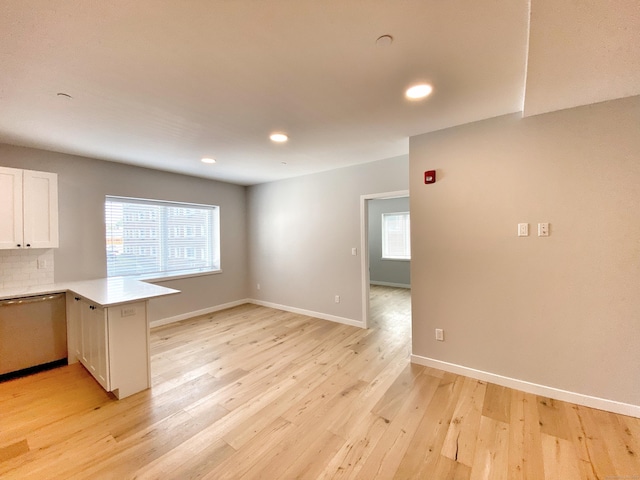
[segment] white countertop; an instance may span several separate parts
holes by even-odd
[[[72,292],[104,307],[144,300],[156,297],[179,293],[181,292],[177,290],[123,277],[114,277],[93,280],[73,282],[57,283],[27,287],[19,287],[7,289],[0,289],[0,300],[14,298],[63,292]]]

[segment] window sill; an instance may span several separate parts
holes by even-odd
[[[409,262],[412,260],[410,259],[392,258],[388,258],[382,257],[381,260],[384,261],[392,261],[405,262]]]
[[[190,273],[186,272],[182,273],[178,272],[172,275],[165,275],[163,276],[158,274],[142,275],[131,276],[126,278],[131,278],[137,280],[144,281],[150,283],[158,283],[166,281],[176,280],[189,278],[196,277],[214,275],[222,273],[222,269],[218,270],[207,271],[197,272],[192,272]]]

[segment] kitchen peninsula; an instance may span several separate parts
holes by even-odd
[[[119,400],[150,387],[150,363],[148,305],[148,299],[179,293],[177,290],[123,277],[114,277],[94,280],[12,288],[0,290],[0,299],[21,298],[47,294],[66,293],[66,311],[68,364],[80,361],[106,391],[112,392]]]

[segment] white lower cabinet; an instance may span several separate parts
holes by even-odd
[[[81,317],[81,298],[75,294],[67,293],[66,296],[67,333],[68,357],[68,363],[75,363],[80,360],[82,353],[82,342]]]
[[[89,302],[81,301],[81,327],[83,334],[83,338],[81,362],[90,372],[105,390],[112,391],[109,373],[109,351],[107,343],[107,332],[108,326],[106,310]]]
[[[70,293],[67,301],[70,351],[69,362],[72,363],[74,355],[106,391],[113,392],[118,399],[123,398],[150,387],[149,352],[149,332],[146,313],[147,302],[143,301],[107,307],[103,307],[79,296]]]

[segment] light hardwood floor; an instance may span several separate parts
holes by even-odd
[[[78,364],[0,384],[0,477],[4,479],[187,479],[194,478],[223,479],[492,479],[568,480],[573,479],[640,479],[640,420],[539,397],[409,363],[409,291],[373,286],[372,297],[373,327],[365,330],[253,305],[243,306],[152,330],[152,389],[120,401],[113,400]]]

